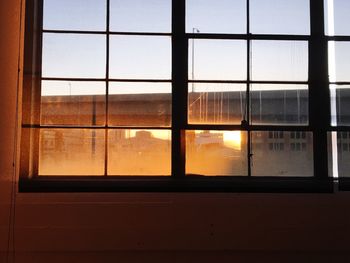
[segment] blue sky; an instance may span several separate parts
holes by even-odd
[[[106,39],[105,35],[45,34],[43,46],[43,77],[54,77],[104,78],[106,74]],[[120,78],[171,79],[171,38],[166,36],[149,37],[147,36],[110,36],[110,78]],[[246,40],[189,40],[189,78],[200,79],[229,80],[243,80],[247,79],[246,64]],[[252,80],[276,80],[303,81],[307,80],[307,42],[297,41],[252,41]],[[310,33],[309,10],[309,0],[250,0],[250,32],[258,34],[297,34],[306,35]],[[202,33],[246,33],[246,0],[187,0],[186,9],[186,31],[191,33],[194,27]],[[170,33],[171,29],[171,0],[111,0],[110,30],[115,31]],[[100,31],[106,30],[106,0],[44,0],[44,29]],[[350,34],[350,25],[350,0],[325,0],[327,8],[331,1],[334,11],[334,20],[331,24],[336,34]],[[334,53],[337,77],[343,80],[349,77],[350,45],[346,43],[336,44]],[[71,83],[65,82],[50,88],[49,94],[68,94],[61,89],[62,85],[75,86],[77,91],[83,87],[82,83]],[[192,73],[192,50],[193,44],[195,53],[194,60],[194,73]],[[145,87],[145,92],[150,92],[149,87]],[[329,23],[326,28],[328,33]]]

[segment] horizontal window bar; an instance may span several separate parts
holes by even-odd
[[[326,38],[329,40],[338,41],[350,41],[350,36],[327,36]]]
[[[311,36],[299,35],[278,35],[256,34],[212,34],[198,33],[192,34],[194,33],[189,33],[185,35],[189,38],[208,39],[231,39],[252,40],[296,40],[307,41],[311,39]]]
[[[173,34],[169,33],[163,33],[143,32],[125,32],[105,31],[90,31],[72,30],[42,30],[43,33],[48,33],[67,34],[102,34],[121,35],[132,35],[151,36],[170,36]]]
[[[52,77],[44,77],[40,79],[42,80],[55,81],[100,81],[127,82],[170,82],[173,80],[169,79],[116,79],[108,78],[110,79],[102,78],[70,78]]]
[[[43,33],[49,33],[66,34],[107,34],[107,32],[105,31],[88,31],[72,30],[47,30],[43,29],[42,32]]]
[[[188,80],[188,83],[218,83],[231,84],[229,83],[236,84],[249,84],[247,83],[254,84],[294,84],[299,85],[297,84],[304,85],[309,85],[309,82],[307,81],[265,81],[253,80],[255,81],[249,80],[250,81],[246,80]]]
[[[22,128],[41,129],[112,129],[126,129],[141,130],[139,129],[146,130],[169,130],[172,128],[169,126],[160,127],[158,126],[105,126],[107,125],[101,126],[88,126],[68,125],[48,125],[28,124],[22,124]]]
[[[312,127],[307,125],[303,126],[279,125],[252,125],[248,126],[244,125],[229,125],[225,124],[221,125],[189,124],[183,129],[190,130],[224,130],[261,131],[313,131]],[[22,128],[41,129],[132,129],[139,130],[137,129],[148,130],[152,129],[155,130],[168,130],[172,128],[169,126],[160,127],[154,126],[88,126],[66,125],[48,125],[26,124],[22,124]],[[350,126],[346,127],[333,127],[328,131],[350,131]]]
[[[329,84],[334,85],[350,85],[350,82],[329,82]]]
[[[331,126],[329,130],[328,128],[328,131],[349,131],[350,133],[350,126]]]
[[[225,124],[221,125],[215,125],[209,124],[211,125],[193,124],[188,124],[185,129],[192,130],[232,130],[253,131],[312,131],[311,127],[307,125],[303,126],[297,125],[299,126],[283,125],[279,126],[275,125],[244,125],[229,125]]]

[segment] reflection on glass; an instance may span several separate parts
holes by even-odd
[[[339,177],[350,177],[350,132],[344,132],[332,132],[328,134],[329,150],[329,158],[332,165],[332,176],[336,178]]]
[[[325,30],[326,34],[331,36],[336,35],[350,35],[350,29],[348,25],[350,24],[350,15],[349,17],[350,9],[350,1],[346,0],[324,0],[325,12]]]
[[[41,124],[48,125],[104,125],[105,121],[105,93],[106,91],[105,82],[93,82],[71,81],[42,81],[41,94]]]
[[[186,132],[186,175],[219,176],[238,176],[247,175],[247,155],[246,151],[247,145],[247,133],[240,131],[199,131],[190,130]]]
[[[286,0],[250,0],[250,5],[251,33],[258,34],[289,34],[306,35],[310,34],[310,17],[309,0],[292,0],[294,1]]]
[[[206,0],[186,0],[186,33],[192,33],[194,28],[198,29],[202,33],[233,33],[242,34],[246,33],[246,0],[222,0],[218,1]]]
[[[189,39],[189,61],[188,76],[190,80],[246,80],[247,76],[246,67],[246,41],[240,40],[215,40]]]
[[[171,31],[171,0],[110,0],[110,28],[112,31],[127,32],[162,32],[167,33]]]
[[[251,87],[251,119],[253,124],[266,125],[281,125],[285,124],[306,125],[308,124],[308,85],[291,85],[269,84],[253,84]]]
[[[171,38],[162,36],[115,36],[111,36],[110,49],[110,78],[137,79],[171,79]]]
[[[257,132],[252,132],[252,176],[281,176],[304,177],[313,176],[313,141],[311,132],[295,132],[265,131],[261,131]]]
[[[308,43],[305,41],[272,41],[259,40],[255,41],[252,41],[252,80],[271,81],[308,81]]]
[[[330,85],[331,103],[332,125],[334,126],[341,125],[339,126],[344,125],[345,126],[350,125],[350,85]]]
[[[106,37],[102,35],[76,34],[60,34],[44,33],[43,38],[42,73],[43,77],[82,78],[101,78],[105,77],[106,59]]]
[[[206,124],[240,124],[242,120],[246,119],[246,84],[220,84],[198,83],[189,83],[188,90],[189,101],[188,105],[188,115],[189,123]]]
[[[104,175],[104,130],[78,129],[42,129],[40,132],[39,157],[39,175]]]
[[[138,176],[136,175],[145,176],[150,175],[152,176],[171,175],[171,130],[133,130],[115,129],[108,132],[108,175]]]
[[[328,51],[329,57],[329,73],[330,81],[350,81],[350,42],[339,42],[329,41],[328,47],[329,53]]]
[[[141,83],[119,82],[111,82],[109,86],[109,125],[142,126],[170,126],[171,122],[171,83]]]
[[[44,11],[43,28],[51,30],[82,30],[88,31],[106,30],[106,0],[44,0]]]

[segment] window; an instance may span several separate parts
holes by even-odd
[[[349,19],[346,14],[350,11],[350,5],[348,1],[336,0],[325,1],[325,11],[326,23],[325,32],[327,37],[328,51],[328,62],[330,99],[331,109],[331,128],[329,134],[329,148],[331,148],[332,172],[333,176],[340,179],[341,189],[345,184],[343,178],[349,177],[349,163],[350,157],[348,149],[349,149],[348,135],[349,131],[349,110],[350,103],[349,99],[350,83],[349,71],[350,67],[348,60],[350,52],[350,33],[348,25]]]
[[[25,72],[23,86],[23,106],[21,160],[21,184],[24,189],[44,190],[51,189],[93,190],[220,191],[244,190],[279,191],[286,189],[304,189],[308,186],[308,191],[328,191],[332,188],[328,174],[327,132],[333,131],[330,127],[330,105],[332,101],[332,85],[343,85],[344,79],[327,80],[327,41],[330,47],[335,40],[324,34],[324,2],[316,0],[279,1],[265,0],[224,0],[220,1],[172,0],[29,0],[27,4],[25,47]],[[346,123],[346,112],[336,118]],[[346,42],[341,42],[340,50],[346,50]],[[348,51],[341,51],[341,60]],[[338,63],[347,69],[344,61]]]

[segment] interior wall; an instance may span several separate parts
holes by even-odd
[[[116,258],[121,262],[233,262],[350,262],[349,254],[350,234],[350,193],[322,194],[199,194],[115,193],[97,194],[93,193],[75,194],[16,193],[15,220],[13,230],[15,254],[15,262],[115,262]],[[16,116],[16,96],[20,27],[20,0],[0,0],[0,96],[1,100],[0,133],[0,262],[6,262],[6,253],[9,235],[9,216],[11,200],[11,183],[14,173],[13,163]]]

